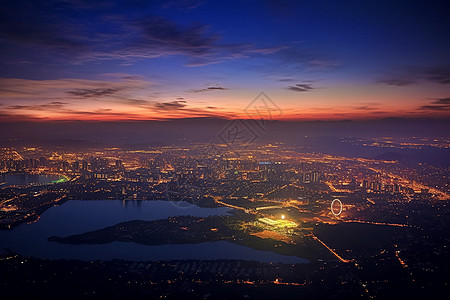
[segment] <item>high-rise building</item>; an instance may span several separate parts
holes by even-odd
[[[362,185],[363,188],[365,189],[369,189],[369,184],[368,180],[363,180]]]
[[[317,172],[314,172],[312,177],[312,181],[315,182],[319,182],[320,176],[321,175]]]

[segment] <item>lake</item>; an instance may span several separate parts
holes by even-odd
[[[61,259],[101,260],[121,259],[138,261],[144,260],[213,259],[231,259],[254,260],[264,262],[307,263],[308,260],[294,256],[286,256],[267,251],[263,251],[225,241],[209,242],[197,244],[172,244],[155,246],[143,245],[135,243],[116,242],[100,245],[72,245],[47,242],[47,238],[51,236],[66,236],[94,230],[131,220],[150,220],[164,219],[172,216],[187,215],[199,217],[205,217],[213,215],[223,215],[230,212],[230,208],[202,208],[195,205],[187,208],[181,208],[168,201],[138,201],[98,200],[92,201],[70,200],[61,205],[52,207],[43,213],[39,221],[29,224],[22,224],[11,230],[0,230],[0,248],[8,248],[22,255],[42,258]]]
[[[20,173],[16,173],[12,174],[0,174],[0,188],[17,185],[40,184],[47,184],[59,180],[64,177],[57,175],[50,174],[46,175],[38,174]]]

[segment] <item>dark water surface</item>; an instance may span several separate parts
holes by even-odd
[[[4,174],[0,175],[0,188],[17,185],[40,184],[45,184],[60,180],[62,176],[56,175],[48,175],[36,174],[22,173],[17,174]]]

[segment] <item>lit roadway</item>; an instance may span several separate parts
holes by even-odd
[[[352,260],[348,260],[343,258],[339,255],[332,249],[328,246],[316,236],[310,231],[312,238],[319,242],[335,256],[342,262],[347,263],[354,261]]]
[[[378,225],[382,225],[398,227],[409,227],[413,228],[413,227],[417,228],[421,228],[413,225],[405,224],[388,223],[378,222],[367,221],[359,220],[342,220],[343,222],[350,223],[354,222],[356,223],[360,223]]]
[[[335,188],[331,182],[326,181],[325,184],[330,188],[332,192],[344,192],[351,193],[351,191],[346,189],[339,189]]]
[[[232,208],[246,211],[246,209],[242,207],[233,205],[231,204],[226,203],[220,200],[218,200],[222,198],[218,196],[206,195],[207,196],[211,196],[217,204],[218,204]]]
[[[287,187],[290,184],[287,184],[280,187],[277,187],[274,189],[268,192],[261,196],[261,198],[263,198],[272,193],[278,190],[281,190]]]

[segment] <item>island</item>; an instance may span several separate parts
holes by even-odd
[[[250,247],[254,249],[274,252],[283,255],[297,256],[311,260],[322,258],[333,258],[316,242],[295,242],[311,240],[294,232],[290,237],[274,231],[262,230],[253,216],[239,214],[239,216],[233,215],[201,217],[185,216],[170,217],[165,219],[150,221],[136,220],[124,222],[97,230],[65,237],[53,236],[48,238],[49,241],[68,244],[104,244],[117,241],[122,242],[132,242],[145,245],[186,244],[191,244],[220,241],[227,241]]]

